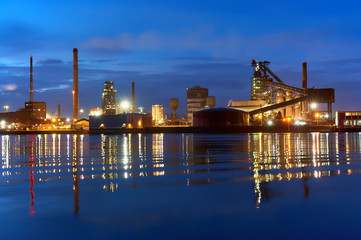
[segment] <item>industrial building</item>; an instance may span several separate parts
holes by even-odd
[[[147,115],[139,113],[121,113],[123,114],[109,115],[93,116],[89,116],[89,128],[92,129],[116,129],[127,128],[131,129],[134,128],[138,128],[151,127],[152,125],[152,117],[149,115]]]
[[[33,58],[34,57],[30,56],[30,78],[29,101],[25,103],[25,107],[15,112],[7,112],[7,108],[5,113],[0,113],[0,120],[7,124],[7,128],[14,129],[22,129],[29,128],[31,129],[41,124],[45,123],[46,117],[46,102],[38,102],[34,101],[33,78]]]
[[[192,88],[187,88],[187,115],[188,121],[192,123],[193,121],[193,113],[196,112],[200,111],[205,109],[206,104],[206,100],[208,96],[208,90],[207,88],[203,88],[199,86],[196,86]]]
[[[335,123],[337,128],[342,129],[361,129],[361,112],[359,111],[336,111],[335,118]]]
[[[323,115],[329,117],[329,124],[332,120],[332,104],[335,100],[335,96],[334,89],[330,88],[325,89],[307,88],[307,63],[303,63],[302,68],[302,88],[300,88],[288,85],[279,78],[269,67],[270,61],[258,62],[253,59],[252,64],[254,71],[251,83],[251,101],[246,101],[230,102],[227,107],[250,112],[250,125],[257,125],[266,123],[266,120],[273,120],[280,117],[292,119],[292,120],[317,121],[315,118],[315,110],[310,107],[310,103],[327,103],[327,114]],[[257,119],[262,119],[262,121],[258,121]]]
[[[132,83],[132,100],[131,113],[128,112],[128,108],[129,106],[127,102],[122,103],[123,107],[123,112],[119,114],[118,112],[120,107],[119,101],[115,97],[115,93],[117,92],[114,88],[113,82],[104,82],[105,87],[102,94],[102,108],[93,108],[90,110],[89,123],[89,130],[100,129],[116,129],[129,128],[127,129],[150,127],[152,126],[152,116],[146,114],[140,113],[135,113],[135,86],[133,81]]]
[[[113,82],[105,82],[104,85],[105,86],[103,90],[102,97],[102,108],[103,114],[108,115],[112,115],[117,114],[117,110],[119,107],[119,101],[117,101],[115,97],[115,93],[118,91],[114,89]]]
[[[162,105],[152,105],[152,120],[154,125],[160,125],[164,124],[163,107]]]

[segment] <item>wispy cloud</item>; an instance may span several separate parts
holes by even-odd
[[[241,47],[239,39],[241,37],[236,33],[230,33],[220,36],[216,35],[211,28],[203,28],[199,29],[190,29],[169,33],[154,31],[147,31],[137,35],[126,33],[121,33],[114,37],[103,37],[93,38],[83,43],[81,47],[88,48],[96,48],[112,50],[149,49],[157,50],[166,49],[195,49],[200,50],[216,48],[222,48],[226,50],[234,49],[238,49]]]
[[[53,90],[61,90],[70,88],[70,85],[64,84],[60,84],[60,85],[52,87],[46,87],[40,88],[34,91],[42,93],[45,92]]]
[[[202,57],[190,56],[188,57],[177,57],[169,58],[166,60],[177,61],[196,61],[213,62],[225,62],[232,61],[236,60],[234,58],[218,57]]]
[[[16,90],[18,86],[14,84],[8,84],[4,85],[0,85],[0,92],[8,91],[12,91]]]
[[[58,59],[44,59],[46,60],[41,60],[37,62],[40,65],[51,65],[64,64],[64,62],[62,60]]]

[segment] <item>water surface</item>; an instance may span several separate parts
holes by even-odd
[[[69,135],[65,134],[41,135],[1,135],[0,222],[2,239],[98,239],[102,238],[129,239],[194,239],[291,238],[295,239],[316,238],[361,238],[361,218],[361,133],[299,133],[265,134],[137,134],[111,135]]]

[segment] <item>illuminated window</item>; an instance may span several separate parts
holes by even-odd
[[[346,116],[351,116],[351,113],[347,112],[346,111]]]

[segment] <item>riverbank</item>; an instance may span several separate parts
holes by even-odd
[[[23,134],[21,135],[30,134],[117,134],[140,133],[262,133],[269,133],[306,132],[304,133],[311,132],[361,132],[361,129],[352,128],[346,129],[338,129],[331,125],[321,125],[319,126],[246,126],[224,127],[152,127],[132,129],[123,128],[121,129],[102,129],[80,130],[56,130],[34,131],[30,130],[26,131],[10,131],[8,130],[0,131],[0,134]]]
[[[289,132],[330,132],[335,131],[334,126],[327,125],[325,126],[248,126],[226,127],[152,127],[137,129],[93,129],[88,132],[91,134],[112,134],[135,133],[255,133],[262,132],[266,133]]]

